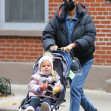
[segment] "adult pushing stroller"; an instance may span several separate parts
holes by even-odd
[[[64,87],[64,88],[60,94],[57,100],[52,103],[51,107],[51,111],[56,110],[58,110],[61,103],[63,103],[65,100],[66,86],[67,86],[69,71],[70,71],[71,61],[69,54],[63,51],[59,50],[55,51],[49,51],[53,54],[51,55],[54,55],[54,63],[53,61],[54,70],[56,70],[60,77],[60,80],[62,84]],[[26,98],[22,101],[19,107],[19,111],[22,111],[22,109],[26,109],[29,103],[28,100],[29,102],[29,94],[27,94]],[[44,55],[41,55],[37,61],[35,63],[33,69],[33,74],[34,74],[38,71],[38,67],[39,63],[38,65],[40,58]],[[40,111],[40,107],[39,105],[36,109],[36,111]]]

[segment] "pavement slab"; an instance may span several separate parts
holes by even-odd
[[[0,111],[16,111],[20,110],[18,108],[21,102],[25,97],[26,99],[27,91],[28,93],[28,89],[27,85],[21,85],[13,84],[11,85],[12,89],[12,95],[10,96],[5,97],[1,98],[0,99]],[[106,92],[102,90],[96,90],[84,89],[84,91],[87,96],[95,106],[98,110],[99,111],[111,111],[111,93]],[[60,106],[59,111],[69,111],[70,101],[70,88],[67,88],[66,93],[66,102],[62,103]],[[84,111],[81,106],[80,111]]]

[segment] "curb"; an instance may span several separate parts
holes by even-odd
[[[11,109],[12,110],[8,109],[0,109],[0,111],[19,111],[14,109],[13,110]]]

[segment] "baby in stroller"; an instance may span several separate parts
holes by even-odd
[[[51,111],[51,106],[52,102],[57,101],[55,100],[59,97],[58,96],[63,89],[63,86],[60,81],[60,77],[57,73],[57,72],[53,70],[53,63],[54,59],[53,55],[49,52],[45,52],[41,58],[40,57],[39,63],[38,70],[32,77],[31,75],[31,80],[28,86],[29,92],[29,96],[30,100],[29,105],[26,109],[26,111],[35,111],[36,107],[40,105],[40,101],[42,100],[41,107],[41,111]]]
[[[51,85],[50,82],[47,78],[41,81],[41,84],[39,82],[36,84],[40,84],[39,86],[34,87],[36,83],[36,76],[37,74],[39,75],[39,79],[38,80],[40,79],[40,75],[42,76],[46,76],[41,74],[45,74],[45,72],[44,71],[40,71],[40,67],[42,62],[40,62],[45,55],[46,54],[47,56],[47,53],[46,52],[39,57],[35,63],[33,69],[33,77],[32,75],[31,79],[33,82],[30,81],[29,87],[30,90],[29,90],[25,99],[23,99],[19,106],[19,111],[23,111],[29,108],[28,107],[28,106],[32,106],[33,108],[31,109],[35,109],[34,108],[31,104],[31,101],[33,97],[35,101],[37,98],[41,98],[40,101],[40,105],[39,104],[35,111],[41,111],[42,107],[40,106],[45,106],[49,109],[51,108],[51,110],[52,111],[58,111],[61,104],[66,101],[65,98],[66,89],[68,81],[69,75],[71,64],[71,60],[69,54],[59,49],[56,51],[46,51],[51,53],[50,60],[49,58],[51,65],[51,69],[55,69],[51,71],[47,71],[46,75],[48,75],[49,77],[49,72],[51,72],[50,76],[52,76],[49,78],[53,78],[51,80],[54,80],[54,82],[51,82],[52,83]],[[50,98],[52,103],[51,103],[51,107],[50,107],[49,108],[50,104],[47,103],[47,105],[42,105],[43,102],[48,101],[44,99],[47,97]],[[40,97],[43,92],[47,93],[42,97]],[[58,83],[54,86],[53,84],[56,83],[56,82]],[[38,103],[34,102],[32,103],[36,104]],[[33,84],[32,87],[30,84]],[[47,89],[45,92],[45,88]],[[48,57],[50,55],[49,53]],[[54,57],[54,62],[53,60]],[[61,86],[62,86],[62,90],[61,87]],[[33,110],[28,110],[31,111]],[[60,78],[60,82],[59,80]],[[34,82],[35,80],[35,84]],[[61,84],[63,85],[59,85]],[[46,85],[43,85],[44,84]],[[35,92],[32,92],[33,91]]]

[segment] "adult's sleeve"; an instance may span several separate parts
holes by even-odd
[[[50,47],[51,46],[56,44],[55,40],[56,32],[56,28],[55,19],[55,15],[46,26],[43,32],[43,34],[42,41],[44,50],[48,50]]]
[[[89,17],[87,17],[84,30],[85,30],[84,36],[79,39],[75,41],[76,47],[77,50],[80,51],[84,51],[89,49],[94,45],[96,34],[96,28],[94,24],[90,15],[87,16]]]

